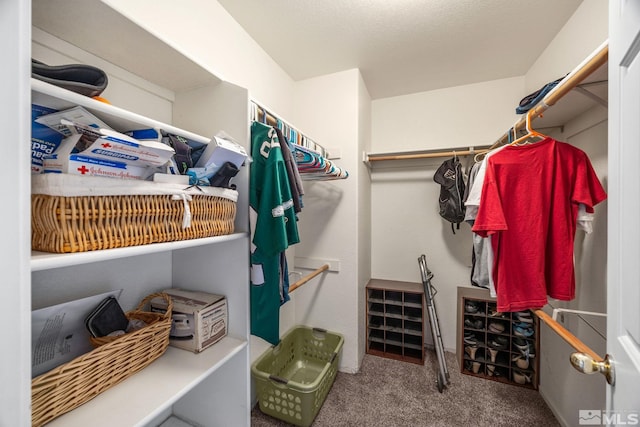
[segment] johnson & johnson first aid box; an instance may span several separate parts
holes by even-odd
[[[162,291],[170,296],[173,304],[172,323],[170,334],[170,345],[198,353],[217,342],[227,335],[227,325],[228,319],[227,302],[224,296],[208,293],[174,288]],[[151,300],[151,310],[155,312],[165,312],[168,304],[163,298],[157,297]]]
[[[43,169],[44,173],[64,173],[91,176],[98,176],[125,179],[133,179],[144,180],[154,171],[146,166],[140,166],[128,164],[117,160],[97,157],[80,153],[72,154],[77,144],[81,137],[78,133],[64,139],[56,151],[43,157]]]

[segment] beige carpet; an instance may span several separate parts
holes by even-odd
[[[450,375],[450,384],[441,395],[437,390],[435,379],[436,360],[433,351],[427,351],[427,359],[424,366],[369,355],[365,355],[360,373],[354,374],[338,373],[334,384],[324,404],[313,423],[313,427],[327,427],[348,426],[367,427],[474,426],[501,427],[556,426],[560,425],[537,391],[461,374],[454,354],[447,353],[447,363]],[[252,412],[252,427],[289,426],[288,424],[264,414],[256,407]]]

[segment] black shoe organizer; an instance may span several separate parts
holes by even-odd
[[[516,327],[522,323],[515,313],[498,313],[496,309],[496,300],[489,295],[489,291],[481,288],[458,287],[457,354],[461,372],[469,375],[537,390],[539,381],[538,375],[539,345],[539,324],[536,316],[529,312],[529,317],[532,321],[531,326],[522,330]]]

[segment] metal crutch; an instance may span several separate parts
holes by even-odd
[[[431,329],[438,363],[437,384],[438,389],[441,394],[446,384],[450,384],[450,378],[446,363],[444,352],[444,348],[440,331],[440,326],[435,304],[434,297],[438,291],[430,284],[434,274],[428,269],[424,253],[418,259],[424,289],[429,321]]]

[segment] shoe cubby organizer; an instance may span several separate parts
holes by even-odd
[[[375,279],[371,279],[367,286],[367,353],[383,357],[420,364],[424,364],[424,292],[423,285],[419,283]]]
[[[462,373],[487,379],[534,389],[538,389],[539,325],[537,317],[530,311],[498,313],[496,309],[496,299],[491,297],[488,290],[479,288],[458,287],[457,336],[457,356]]]

